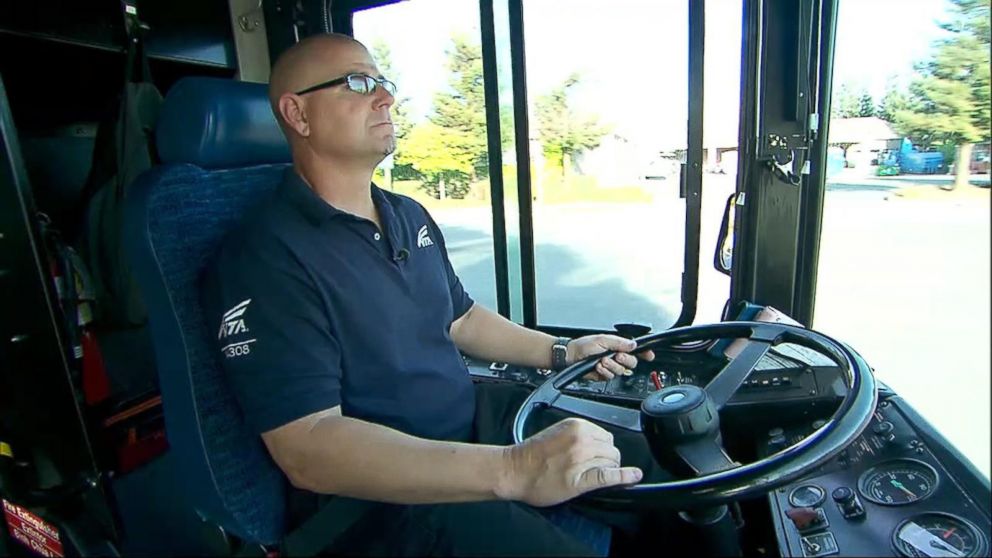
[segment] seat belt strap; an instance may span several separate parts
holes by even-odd
[[[329,547],[337,538],[360,520],[371,509],[381,504],[375,502],[343,497],[333,497],[299,527],[287,535],[283,543],[282,556],[315,556]]]

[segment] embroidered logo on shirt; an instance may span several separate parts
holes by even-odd
[[[224,339],[236,335],[249,332],[243,317],[252,299],[248,299],[238,304],[228,311],[224,313],[218,334],[218,339]],[[256,342],[255,338],[230,344],[221,348],[221,352],[228,358],[245,355],[250,353],[250,344]]]
[[[434,243],[428,234],[428,230],[426,224],[420,228],[418,234],[417,243],[418,247],[423,248],[434,245]]]

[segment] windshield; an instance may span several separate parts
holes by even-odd
[[[493,19],[496,66],[495,84],[499,109],[498,154],[488,145],[482,48],[485,37],[478,4],[441,0],[433,2],[406,2],[355,13],[354,36],[370,46],[382,72],[399,85],[395,120],[399,137],[397,151],[377,173],[378,184],[424,203],[443,230],[453,266],[471,295],[480,303],[497,310],[502,271],[506,282],[506,314],[523,323],[528,282],[534,290],[536,325],[606,330],[621,322],[637,322],[659,330],[671,327],[683,312],[683,298],[695,308],[695,291],[683,294],[687,239],[687,206],[681,191],[680,170],[687,157],[689,117],[689,15],[687,2],[617,1],[606,14],[592,1],[572,2],[568,10],[549,0],[527,0],[522,3],[532,224],[521,218],[518,191],[518,152],[507,2],[495,2]],[[698,272],[700,293],[695,321],[716,322],[729,292],[729,279],[707,264],[725,199],[734,189],[740,49],[740,1],[706,14],[706,24],[719,30],[706,35],[706,77],[714,86],[706,91],[704,139],[701,260],[689,264],[692,287]],[[496,209],[489,160],[500,157],[504,203]],[[506,242],[505,271],[501,269],[499,239]],[[533,271],[524,257],[533,242]],[[493,221],[500,209],[506,227]]]

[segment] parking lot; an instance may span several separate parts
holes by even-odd
[[[814,328],[845,341],[864,355],[882,381],[893,387],[988,476],[990,469],[990,226],[988,189],[972,188],[975,192],[904,197],[895,194],[911,184],[904,181],[861,180],[848,175],[827,189]],[[684,234],[684,203],[671,190],[658,193],[653,204],[565,204],[534,207],[539,323],[608,328],[617,321],[634,321],[667,328],[679,313]],[[445,232],[452,261],[468,290],[479,302],[495,308],[490,209],[484,207],[436,210],[432,213]],[[733,189],[732,175],[705,175],[697,323],[717,321],[729,290],[729,278],[712,270],[712,255],[724,201]],[[517,260],[511,239],[511,262]]]

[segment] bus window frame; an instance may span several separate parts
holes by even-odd
[[[702,151],[705,17],[705,0],[686,0],[689,6],[688,63],[688,123],[686,161],[682,164],[680,197],[686,200],[685,240],[681,286],[682,307],[673,327],[691,324],[695,318],[698,289],[703,157]],[[524,39],[523,0],[508,0],[510,50],[517,174],[522,310],[522,324],[526,327],[574,337],[590,333],[591,329],[538,323],[534,229],[530,168],[528,107],[526,84],[526,59]],[[494,267],[498,313],[510,319],[509,259],[507,245],[504,184],[501,160],[500,130],[493,0],[480,0],[480,29],[484,70],[484,85],[487,108],[486,113],[494,245]],[[354,0],[335,5],[331,11],[334,31],[353,35],[353,13],[392,4],[397,0],[375,1]]]
[[[729,304],[745,301],[776,307],[808,326],[813,317],[823,204],[829,114],[838,0],[804,0],[789,6],[763,0],[744,0],[742,17],[741,114],[739,125],[739,160],[736,193],[743,194],[748,203],[735,206],[733,258]],[[703,42],[705,34],[705,0],[689,0],[689,115],[687,159],[680,170],[686,207],[686,239],[682,288],[682,310],[673,327],[691,324],[695,316],[699,274],[699,239],[702,162]],[[528,165],[518,165],[518,197],[520,221],[521,291],[523,295],[523,325],[561,335],[577,336],[591,332],[587,329],[538,323],[532,204]],[[529,162],[522,0],[508,0],[517,161]],[[494,172],[490,159],[498,313],[510,317],[502,168]],[[488,107],[498,95],[494,65],[495,39],[492,30],[493,0],[480,0],[481,30],[487,95],[487,131],[491,154],[499,135],[498,113]],[[351,33],[353,12],[393,4],[396,0],[354,0],[333,6],[334,31]],[[804,156],[795,158],[793,172],[799,184],[781,181],[782,170],[773,165],[777,157],[781,164],[784,151],[773,149],[772,135],[784,138],[788,149]],[[809,161],[809,174],[803,174],[802,164]]]

